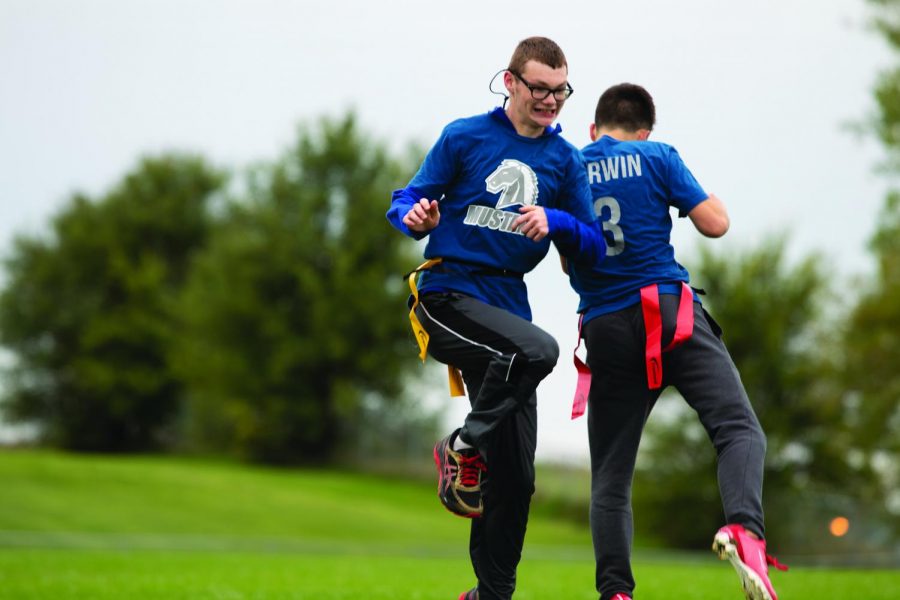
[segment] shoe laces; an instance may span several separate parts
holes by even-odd
[[[772,566],[782,571],[787,571],[789,567],[785,564],[781,563],[773,556],[766,554],[765,556],[767,564]]]
[[[486,466],[481,458],[480,454],[477,453],[471,456],[460,455],[458,460],[459,476],[459,481],[463,486],[470,487],[477,486],[480,482],[480,473],[487,470]]]

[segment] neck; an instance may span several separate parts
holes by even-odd
[[[628,131],[621,128],[616,128],[612,129],[608,128],[599,128],[596,133],[596,140],[605,135],[620,141],[637,141],[646,139],[646,135],[641,135],[644,130]]]
[[[529,125],[519,122],[515,113],[506,107],[505,112],[517,133],[524,137],[537,138],[544,134],[544,127],[535,125]]]

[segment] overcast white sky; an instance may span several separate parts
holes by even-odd
[[[874,111],[871,91],[879,70],[892,64],[888,49],[870,28],[864,0],[763,0],[737,3],[714,0],[459,1],[448,4],[418,0],[309,2],[293,0],[1,0],[0,5],[0,252],[6,254],[13,234],[39,232],[75,190],[99,195],[133,166],[139,155],[174,149],[200,152],[222,166],[237,168],[277,156],[293,139],[296,124],[355,108],[365,129],[399,149],[412,139],[429,146],[449,120],[486,111],[500,101],[487,90],[490,78],[506,65],[517,41],[532,34],[550,36],[565,49],[575,92],[560,116],[565,136],[576,145],[584,146],[597,97],[607,86],[627,80],[646,86],[657,101],[658,123],[652,139],[673,143],[704,187],[724,199],[732,216],[732,231],[714,245],[723,249],[754,247],[769,232],[790,231],[792,256],[824,252],[840,279],[872,270],[866,247],[887,183],[874,172],[882,154],[876,144],[851,136],[843,126]],[[558,337],[563,353],[558,367],[540,390],[539,458],[578,458],[586,455],[585,423],[567,421],[574,374],[569,353],[575,338],[575,300],[551,256],[529,279],[536,322]],[[673,240],[688,263],[698,237],[684,220],[677,224]],[[451,421],[464,413],[457,402]]]

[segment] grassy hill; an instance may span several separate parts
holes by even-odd
[[[231,463],[175,458],[71,455],[47,452],[0,452],[0,543],[8,543],[13,538],[55,539],[59,544],[75,537],[97,544],[173,544],[177,546],[247,547],[255,544],[293,546],[356,544],[454,546],[467,538],[467,522],[444,511],[437,500],[434,483],[338,471],[271,469]],[[572,523],[537,518],[529,530],[529,540],[538,544],[584,546],[590,542],[586,531]]]
[[[338,471],[268,469],[224,462],[165,457],[85,456],[36,451],[0,451],[0,599],[60,598],[311,599],[452,599],[475,582],[466,556],[468,522],[450,515],[438,505],[433,483]],[[530,521],[516,599],[593,599],[593,562],[588,529],[573,522],[548,518],[539,506]],[[738,581],[729,567],[709,553],[701,556],[639,555],[636,565],[640,600],[741,598]],[[853,596],[876,600],[900,599],[900,582],[895,571],[796,570],[775,576],[783,599]]]

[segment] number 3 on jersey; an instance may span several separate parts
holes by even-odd
[[[598,218],[602,220],[602,226],[604,233],[608,232],[613,237],[613,244],[611,247],[609,241],[609,236],[604,236],[607,244],[607,256],[614,256],[623,252],[625,248],[624,232],[618,224],[621,218],[621,210],[618,202],[614,197],[608,196],[596,199],[594,203],[595,213]],[[604,219],[603,208],[609,208],[609,219]]]

